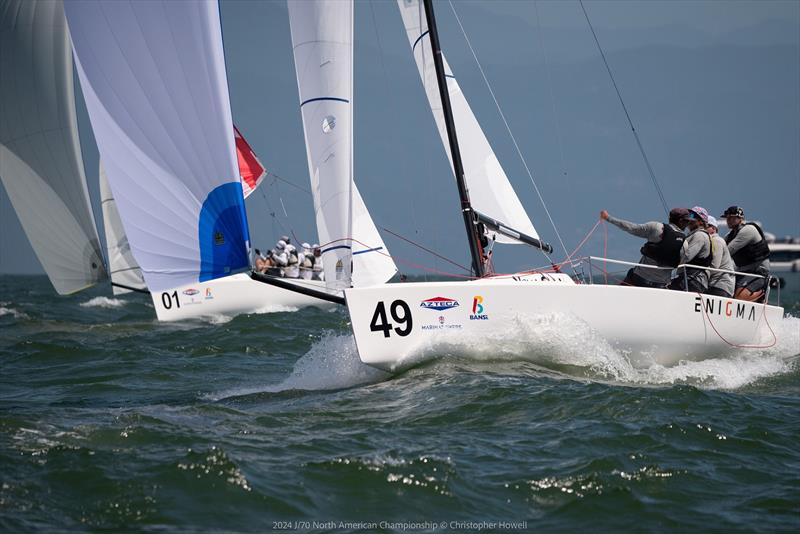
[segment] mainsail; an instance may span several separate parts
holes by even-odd
[[[450,99],[462,157],[466,181],[472,205],[476,210],[534,238],[538,235],[483,132],[443,55],[442,56]],[[407,35],[418,70],[447,155],[451,159],[444,117],[431,50],[424,8],[420,0],[397,0]],[[496,241],[504,243],[518,243],[499,234]]]
[[[224,276],[248,268],[249,236],[234,141],[218,6],[213,2],[153,2],[74,0],[65,5],[78,71],[96,140],[131,248],[151,291],[160,291]]]
[[[353,78],[353,2],[315,0],[304,2],[288,2],[288,7],[293,49],[314,205],[327,287],[342,289],[350,287],[352,264],[353,132],[352,116]]]
[[[143,290],[147,289],[142,273],[132,254],[131,249],[116,207],[116,202],[111,191],[104,168],[101,161],[99,168],[99,185],[108,257],[108,267],[114,295],[118,295],[131,292],[129,288]]]
[[[64,18],[62,1],[2,0],[0,4],[0,177],[34,251],[58,294],[69,294],[93,285],[106,276],[85,178],[75,112],[72,61],[69,36]]]

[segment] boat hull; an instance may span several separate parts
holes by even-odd
[[[336,304],[253,280],[246,273],[242,273],[206,282],[193,284],[162,292],[152,292],[152,299],[159,321],[172,321],[224,315],[229,316],[248,313],[261,313],[290,311],[309,306],[324,308],[332,308]],[[296,283],[321,291],[327,291],[323,281],[300,280]]]
[[[579,340],[568,350],[582,350],[580,338],[595,337],[629,357],[634,365],[674,365],[683,360],[696,360],[771,346],[777,341],[774,333],[783,316],[783,308],[693,293],[645,288],[597,285],[576,285],[564,276],[534,276],[459,282],[390,284],[368,288],[349,289],[345,293],[359,355],[364,363],[386,370],[398,370],[430,357],[466,350],[505,352],[520,350],[519,339],[527,339],[558,351],[553,340],[534,335],[537,329],[554,333],[553,337],[561,337],[565,334],[558,329],[573,329],[572,341]]]

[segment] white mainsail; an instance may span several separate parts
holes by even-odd
[[[288,7],[293,49],[314,205],[327,287],[343,289],[351,286],[352,254],[353,140],[352,106],[353,88],[353,5],[352,1],[315,0],[300,2],[287,1]]]
[[[466,182],[470,195],[471,204],[478,211],[534,238],[538,238],[538,234],[493,151],[457,82],[443,54],[442,56],[447,83],[464,169]],[[450,169],[453,169],[443,111],[436,76],[424,8],[420,0],[397,0],[407,35],[418,70],[447,155],[451,162]],[[503,243],[519,243],[498,234],[497,241]]]
[[[131,252],[129,243],[116,207],[116,202],[111,191],[104,168],[101,161],[99,167],[99,187],[104,224],[108,259],[108,268],[114,295],[118,295],[131,292],[124,287],[147,290],[142,273]]]
[[[88,194],[77,127],[74,98],[72,59],[69,37],[60,1],[4,0],[0,2],[0,177],[34,251],[58,294],[69,294],[93,285],[106,277],[97,231]]]
[[[215,2],[174,2],[163,0],[145,2],[76,0],[65,5],[80,80],[98,146],[132,250],[150,290],[155,292],[222,277],[249,268],[249,238],[234,140],[218,7]]]

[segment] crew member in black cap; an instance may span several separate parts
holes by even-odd
[[[725,237],[729,252],[736,266],[736,271],[759,275],[765,278],[756,278],[737,274],[734,298],[743,300],[759,302],[764,299],[767,279],[769,275],[770,267],[769,260],[770,250],[761,228],[753,222],[745,222],[744,211],[740,206],[729,206],[722,215],[725,219],[730,230]]]
[[[684,239],[684,230],[688,223],[689,210],[685,208],[673,208],[669,214],[669,223],[664,223],[653,221],[642,224],[638,224],[613,217],[605,210],[601,211],[600,217],[612,224],[633,235],[647,239],[647,243],[641,248],[642,256],[639,263],[645,265],[652,265],[662,267],[676,267],[679,263],[680,254]],[[672,270],[668,268],[660,269],[638,266],[629,270],[622,284],[644,287],[665,288],[670,282]]]

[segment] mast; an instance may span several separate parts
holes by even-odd
[[[433,11],[432,0],[423,0],[426,14],[426,18],[439,91],[442,104],[449,144],[461,205],[472,261],[472,270],[474,275],[478,277],[484,276],[483,253],[477,228],[465,181],[465,176],[459,148],[443,63],[437,28]]]

